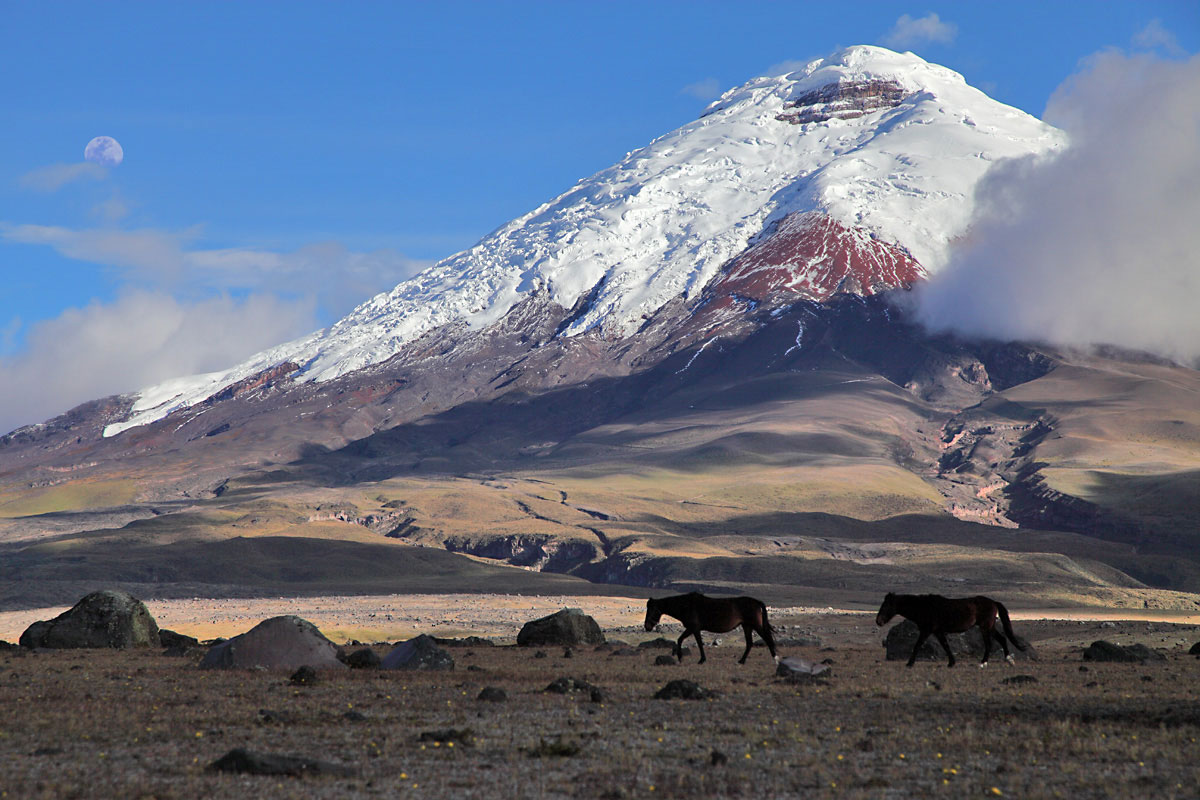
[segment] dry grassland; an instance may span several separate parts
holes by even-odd
[[[797,687],[777,679],[765,649],[757,648],[740,668],[738,636],[709,649],[708,663],[653,666],[657,650],[578,648],[568,660],[561,649],[535,650],[508,646],[452,649],[458,667],[443,673],[348,671],[322,674],[315,686],[292,686],[286,674],[258,671],[200,672],[193,661],[147,652],[72,651],[0,654],[0,702],[8,712],[0,724],[0,791],[13,798],[374,797],[1070,797],[1195,798],[1200,730],[1200,664],[1184,650],[1199,636],[1197,626],[1133,621],[1103,628],[1096,621],[1020,621],[1016,628],[1037,646],[1041,660],[1012,667],[920,663],[912,669],[884,660],[879,631],[866,614],[777,614],[775,625],[820,637],[823,647],[783,647],[783,654],[833,662],[833,676],[824,684]],[[351,776],[284,777],[223,774],[205,768],[234,747],[315,758],[350,768]],[[1151,664],[1082,664],[1079,647],[1096,638],[1143,642],[1168,653],[1167,661]],[[654,691],[680,677],[721,693],[715,701],[655,700]],[[541,691],[561,675],[581,678],[602,688],[603,700]],[[496,704],[475,699],[485,685],[502,688],[509,698]],[[606,633],[633,643],[648,636],[627,625]]]

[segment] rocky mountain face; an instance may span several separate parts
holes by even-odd
[[[1127,515],[1082,496],[1085,444],[1105,438],[1077,418],[1116,381],[1137,374],[1138,386],[1192,385],[1194,375],[1145,372],[1137,355],[1081,367],[1076,356],[1016,343],[968,342],[924,333],[904,312],[906,291],[937,272],[970,218],[971,190],[992,161],[1060,147],[1057,131],[968,87],[960,76],[910,55],[857,46],[783,76],[756,79],[727,93],[701,116],[414,278],[368,301],[329,329],[272,349],[220,373],[182,378],[126,396],[98,400],[0,439],[0,552],[12,563],[72,571],[59,552],[3,543],[66,539],[111,530],[180,539],[162,520],[203,517],[199,541],[220,529],[237,538],[238,570],[245,565],[241,532],[333,524],[377,537],[595,581],[660,586],[739,575],[784,586],[802,579],[804,560],[767,558],[815,549],[851,570],[837,580],[849,587],[861,565],[893,569],[904,547],[862,544],[882,535],[923,543],[929,519],[946,539],[1021,528],[1072,532],[1105,540],[1103,568],[1054,562],[1048,569],[1135,584],[1134,571],[1159,585],[1200,588],[1200,570],[1170,560],[1193,539],[1161,534],[1181,516],[1191,484],[1170,479],[1171,511]],[[569,472],[612,486],[635,474],[647,496],[660,491],[643,470],[697,476],[742,474],[788,488],[742,499],[734,478],[720,490],[728,505],[664,493],[636,514],[596,507],[557,487],[549,499],[502,476],[521,475],[534,487]],[[460,502],[388,499],[418,482],[458,496],[462,480],[500,493],[503,518],[480,517]],[[158,564],[132,569],[130,580],[202,582],[190,568]],[[1061,547],[1077,558],[1101,558],[1074,539],[1000,544],[1001,551]],[[1184,441],[1200,422],[1184,414],[1166,433]],[[367,486],[379,487],[373,510],[344,499]],[[793,532],[796,525],[851,537],[853,544]],[[1187,447],[1145,463],[1192,464]],[[288,487],[287,513],[273,510],[272,486]],[[714,529],[746,531],[744,538],[713,545]],[[680,539],[706,543],[675,558]],[[1075,374],[1079,385],[1062,389],[1057,373]],[[1173,416],[1177,399],[1154,413]]]

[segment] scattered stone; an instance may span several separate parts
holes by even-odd
[[[668,683],[654,695],[654,699],[672,699],[701,700],[714,699],[720,696],[718,692],[706,689],[691,681],[683,679],[677,679]]]
[[[292,712],[286,711],[267,709],[259,709],[257,717],[258,724],[263,725],[286,725],[296,723],[296,717]]]
[[[816,663],[795,657],[781,658],[778,663],[775,676],[783,678],[790,683],[804,683],[823,682],[831,676],[831,667],[823,663]]]
[[[658,637],[658,638],[642,642],[638,644],[638,649],[674,649],[676,641],[665,637]]]
[[[728,763],[728,756],[718,749],[714,748],[710,754],[709,761],[712,766],[722,766]]]
[[[678,663],[675,657],[670,655],[659,655],[655,658],[654,665],[657,666],[674,666]]]
[[[292,685],[305,686],[316,685],[319,681],[316,671],[311,667],[307,665],[302,665],[291,675],[289,680]]]
[[[575,692],[588,692],[599,691],[598,687],[582,679],[567,677],[560,677],[551,682],[542,692],[549,693],[565,694]]]
[[[605,696],[602,690],[597,687],[592,687],[589,692],[589,698],[591,702],[599,704],[604,702]]]
[[[466,670],[470,672],[488,672],[485,668],[475,664],[471,664],[466,667]]]
[[[1000,682],[1003,684],[1015,685],[1037,683],[1038,679],[1034,675],[1020,674],[1005,678]]]
[[[1188,653],[1196,656],[1200,657],[1200,642],[1196,642],[1189,650]]]
[[[908,620],[903,620],[889,630],[884,640],[885,659],[889,661],[907,661],[919,636],[919,626]],[[946,635],[956,659],[980,661],[984,653],[983,634],[977,626],[965,632]],[[947,655],[935,636],[930,636],[923,644],[917,654],[916,661],[947,661]],[[1027,650],[1021,651],[1009,644],[1009,650],[1015,660],[1036,660],[1036,651],[1026,640],[1018,636],[1018,640]],[[993,639],[990,658],[998,661],[1003,659],[1003,649]]]
[[[435,671],[440,670],[453,670],[455,665],[453,657],[446,651],[438,646],[432,637],[423,634],[398,645],[386,656],[382,659],[381,668],[386,669]]]
[[[523,626],[517,637],[517,645],[522,646],[572,646],[603,643],[605,639],[604,635],[595,620],[577,608],[566,608],[546,617],[528,622]]]
[[[539,651],[535,651],[534,656],[535,659],[543,659],[548,657],[545,651],[537,650]]]
[[[258,753],[239,748],[235,748],[208,766],[210,771],[301,777],[315,775],[353,776],[356,771],[349,767],[306,757]]]
[[[505,702],[508,698],[506,691],[502,688],[491,686],[484,687],[477,697],[477,700],[491,702]]]
[[[20,648],[20,644],[14,644],[0,639],[0,652],[7,651],[11,651],[16,650]]]
[[[380,667],[382,660],[378,654],[372,649],[368,647],[364,647],[351,653],[344,658],[344,662],[352,669],[376,669]]]
[[[1104,629],[1111,629],[1117,627],[1116,623],[1112,621],[1103,621],[1099,624],[1099,628]]]
[[[349,710],[343,713],[343,718],[350,722],[363,722],[369,718],[360,711],[354,710]]]
[[[297,616],[287,615],[267,619],[248,631],[211,647],[200,663],[202,669],[296,669],[305,666],[315,669],[346,669],[345,665],[338,659],[338,648],[311,623]]]
[[[610,651],[609,657],[623,657],[636,656],[640,652],[630,647],[619,647]]]
[[[794,633],[783,636],[775,636],[775,642],[778,647],[804,647],[821,648],[821,640],[814,635],[802,633]],[[755,646],[765,646],[765,644],[756,638],[755,642]]]
[[[422,732],[418,737],[418,741],[444,743],[454,742],[469,747],[473,747],[477,737],[471,728],[460,729],[450,728],[448,729]]]
[[[124,649],[136,647],[160,647],[159,630],[154,619],[141,601],[122,591],[107,590],[92,593],[84,597],[70,609],[52,620],[35,622],[22,633],[18,644],[26,648],[105,648]]]
[[[573,652],[572,648],[568,647],[564,649],[562,658],[569,659],[573,657]]]
[[[1165,661],[1165,656],[1141,644],[1122,646],[1103,640],[1099,640],[1092,643],[1083,653],[1083,661],[1106,662],[1143,663],[1147,661]]]

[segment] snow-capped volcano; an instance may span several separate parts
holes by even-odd
[[[266,372],[299,381],[326,381],[387,360],[423,334],[455,322],[478,331],[502,319],[516,304],[538,292],[572,313],[558,335],[575,336],[589,331],[611,339],[633,335],[648,317],[675,298],[695,299],[733,264],[724,280],[739,291],[783,289],[819,300],[836,291],[872,292],[911,283],[945,264],[949,243],[963,232],[971,216],[973,188],[994,160],[1049,151],[1064,141],[1057,130],[970,87],[959,74],[910,54],[857,45],[787,74],[757,78],[726,93],[694,121],[654,141],[531,212],[504,225],[475,245],[363,304],[332,327],[262,353],[226,371],[177,379],[141,391],[127,421],[107,426],[105,436],[154,421]]]

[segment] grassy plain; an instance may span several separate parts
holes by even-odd
[[[439,673],[348,671],[322,674],[314,686],[292,686],[284,673],[199,671],[194,661],[149,652],[69,651],[0,654],[0,703],[9,710],[0,726],[0,790],[8,797],[56,798],[325,797],[835,797],[858,798],[961,797],[1192,798],[1199,783],[1200,662],[1185,654],[1200,627],[1159,622],[1017,621],[1017,630],[1037,646],[1040,660],[1015,666],[919,663],[912,669],[882,659],[881,635],[868,614],[779,614],[773,621],[787,634],[798,630],[821,639],[820,647],[782,647],[782,654],[832,662],[833,675],[826,683],[796,686],[776,678],[767,651],[756,647],[745,667],[735,664],[742,647],[727,637],[700,666],[692,654],[679,666],[653,666],[658,650],[577,648],[568,659],[560,648],[537,651],[509,646],[453,648],[456,670]],[[316,758],[350,768],[351,776],[284,777],[215,773],[205,767],[235,747]],[[1083,664],[1080,647],[1098,638],[1147,644],[1167,654],[1167,661],[1148,664]],[[715,701],[655,700],[654,692],[679,677],[721,693]],[[574,676],[601,687],[604,699],[543,693],[552,679]],[[502,688],[509,698],[498,704],[475,699],[485,685]],[[635,627],[606,630],[632,644],[648,636]]]

